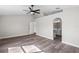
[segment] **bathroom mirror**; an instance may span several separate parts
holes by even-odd
[[[61,41],[62,39],[62,19],[60,18],[55,18],[53,21],[53,39],[56,40]]]

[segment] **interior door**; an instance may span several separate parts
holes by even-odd
[[[35,22],[31,22],[30,25],[30,34],[34,34],[36,31],[36,23]]]

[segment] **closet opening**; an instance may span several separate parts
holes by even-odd
[[[53,39],[55,40],[62,41],[62,19],[60,18],[55,18],[53,21]]]

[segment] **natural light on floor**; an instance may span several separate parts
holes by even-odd
[[[37,47],[34,45],[28,45],[28,46],[16,47],[12,47],[8,48],[8,53],[45,53],[41,51],[43,50],[41,50]]]

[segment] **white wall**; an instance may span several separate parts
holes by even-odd
[[[36,30],[37,35],[39,35],[50,39],[54,39],[52,38],[53,36],[53,30],[52,32],[53,28],[53,24],[52,24],[54,19],[57,17],[63,18],[62,19],[62,41],[67,44],[73,45],[74,46],[79,47],[79,7],[69,7],[71,8],[67,8],[63,10],[63,13],[60,13],[48,16],[43,17],[36,19],[37,27],[37,32]]]
[[[72,8],[67,8],[63,10],[63,26],[62,24],[63,28],[63,37],[62,35],[63,39],[63,43],[64,41],[65,43],[73,45],[79,47],[79,7],[74,7]]]
[[[58,13],[56,14],[55,14],[47,16],[41,17],[37,19],[36,20],[36,31],[37,35],[45,37],[53,40],[53,20],[58,17],[61,18],[62,18],[62,13]]]
[[[18,16],[16,15],[14,16],[0,16],[0,38],[14,37],[15,36],[28,35],[29,33],[29,26],[28,28],[30,21],[31,23],[32,17],[30,16],[26,16],[28,15],[23,16],[19,15]]]

